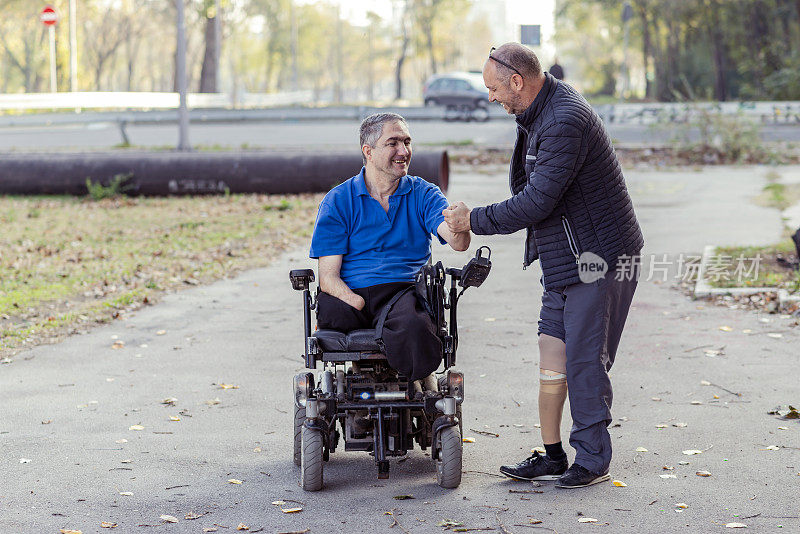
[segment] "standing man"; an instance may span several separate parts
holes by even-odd
[[[510,168],[511,199],[471,210],[461,201],[445,210],[445,219],[452,232],[470,231],[478,235],[507,234],[527,228],[523,269],[539,258],[543,274],[541,281],[544,289],[538,326],[540,361],[539,417],[546,455],[535,454],[517,464],[501,466],[500,471],[507,476],[524,480],[557,480],[557,487],[578,488],[608,480],[612,449],[607,427],[611,421],[612,388],[607,372],[611,369],[638,278],[638,256],[644,242],[619,164],[601,120],[580,93],[542,70],[536,54],[518,43],[508,43],[491,51],[482,71],[490,101],[499,101],[508,113],[516,115],[518,131]],[[560,422],[567,391],[573,423],[569,442],[576,450],[575,462],[569,467],[560,439]],[[630,272],[614,272],[627,266]]]

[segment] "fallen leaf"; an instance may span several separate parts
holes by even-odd
[[[669,426],[665,424],[657,424],[659,425],[655,425],[655,427],[661,429],[666,428]]]
[[[715,357],[724,354],[722,350],[708,349],[707,349],[703,351],[705,355],[711,357]]]
[[[284,513],[296,513],[301,511],[304,509],[301,507],[298,507],[294,508],[281,508],[281,511]]]
[[[769,450],[771,451],[780,450],[780,447],[779,447],[775,445],[772,445],[765,448],[759,449],[762,450]]]
[[[463,439],[462,437],[462,442],[467,443],[475,443],[475,438],[469,437],[464,437]]]
[[[692,405],[701,405],[703,404],[702,401],[698,400],[693,400],[689,403]]]
[[[647,451],[649,450],[644,447],[638,447],[634,450],[637,452],[649,452]]]
[[[729,326],[721,326],[720,325],[719,330],[727,332],[731,332],[733,329]]]
[[[546,454],[546,450],[542,447],[535,447],[531,449],[532,454],[534,452],[538,452],[538,453],[543,455]]]
[[[674,468],[673,466],[669,466],[665,465],[666,466],[662,466],[662,470],[665,470],[670,471],[674,470]]]
[[[685,455],[693,455],[702,454],[703,451],[701,450],[685,450],[681,452]]]
[[[778,430],[788,430],[788,427],[782,426],[777,427]]]
[[[199,518],[205,514],[197,514],[192,512],[188,512],[187,514],[186,512],[184,519],[187,520],[195,520]]]
[[[675,506],[677,508],[684,509],[688,508],[688,505],[685,503],[676,503]]]
[[[677,478],[677,476],[673,474],[660,474],[659,477],[663,479],[673,479]]]
[[[714,399],[720,399],[719,395],[715,394],[713,396]]]
[[[712,383],[706,380],[701,380],[700,384],[703,386],[710,386],[711,384]]]
[[[613,486],[620,487],[627,487],[627,484],[619,480],[613,480],[612,483]]]
[[[40,422],[43,425],[47,425],[52,423],[52,420],[44,420]]]
[[[179,519],[173,516],[167,515],[161,515],[160,518],[161,519],[166,522],[171,523],[178,523]]]
[[[231,389],[239,389],[239,385],[227,384],[224,383],[219,385],[219,388],[224,390]]]
[[[161,336],[166,334],[166,330],[158,330],[156,333],[156,335]]]
[[[180,417],[176,416],[170,416],[169,419],[171,421],[176,421],[176,422],[181,420]]]
[[[60,532],[62,534],[82,534],[82,531],[80,530],[65,529],[61,529]]]
[[[206,404],[210,406],[216,405],[221,403],[221,401],[219,398],[215,398],[215,399],[205,401]]]
[[[119,495],[124,496],[133,496],[133,493],[131,492],[119,492]]]
[[[260,447],[255,447],[253,450],[253,452],[258,453],[262,452],[262,448]]]
[[[115,528],[119,525],[116,523],[103,521],[103,522],[100,523],[101,528]]]
[[[237,479],[228,479],[227,482],[231,484],[241,485],[242,483],[242,481]]]
[[[172,397],[168,397],[170,398],[166,398],[161,401],[161,404],[170,405],[175,405],[175,404],[178,400],[179,399]]]
[[[594,523],[598,521],[597,519],[589,517],[583,517],[578,519],[579,523]]]
[[[246,525],[242,523],[241,523],[237,526],[237,530],[238,530],[242,531],[249,530],[249,526]]]
[[[402,500],[415,499],[415,497],[413,495],[409,494],[407,495],[397,495],[393,497],[396,500]]]
[[[119,340],[118,340],[113,343],[111,348],[114,349],[119,349],[124,348],[125,344],[123,341]]]
[[[685,461],[678,461],[679,465],[689,465],[690,463],[691,462]]]
[[[280,506],[286,504],[286,502],[282,500],[278,500],[274,501],[270,504]]]
[[[145,427],[141,425],[133,425],[129,427],[129,430],[134,431],[141,431],[145,429]]]
[[[745,524],[741,523],[733,522],[734,523],[729,523],[724,526],[727,528],[747,528]]]
[[[451,519],[444,519],[437,523],[437,526],[449,528],[452,527],[456,527],[463,526],[463,523],[458,522]]]
[[[702,477],[708,477],[712,476],[710,472],[708,471],[701,470],[696,472],[696,475]]]

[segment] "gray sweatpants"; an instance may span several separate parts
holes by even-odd
[[[612,447],[607,427],[611,423],[612,389],[608,373],[613,364],[630,305],[637,285],[637,276],[630,280],[616,280],[616,272],[610,271],[605,277],[589,284],[580,283],[557,289],[547,290],[543,293],[538,332],[562,339],[566,345],[566,372],[571,414],[573,422],[569,442],[576,450],[575,462],[598,475],[608,471],[612,455]]]

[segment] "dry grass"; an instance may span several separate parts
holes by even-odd
[[[98,202],[68,197],[0,197],[0,357],[7,356],[23,347],[54,341],[95,324],[109,321],[128,311],[153,302],[163,293],[231,276],[240,270],[264,266],[283,250],[310,239],[320,195],[280,196],[254,195],[236,195],[224,197],[147,198],[118,198]]]

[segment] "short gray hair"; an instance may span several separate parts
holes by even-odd
[[[364,119],[359,127],[360,143],[360,150],[365,144],[374,147],[382,134],[383,125],[388,122],[401,122],[407,127],[408,125],[404,117],[398,114],[389,112],[372,114]],[[366,158],[362,152],[362,159],[364,164],[366,164]]]
[[[542,68],[539,60],[535,53],[527,47],[517,43],[505,43],[496,49],[491,55],[515,68],[526,78],[536,79],[542,76]],[[497,62],[494,62],[498,70],[509,78],[514,74],[513,70]]]

